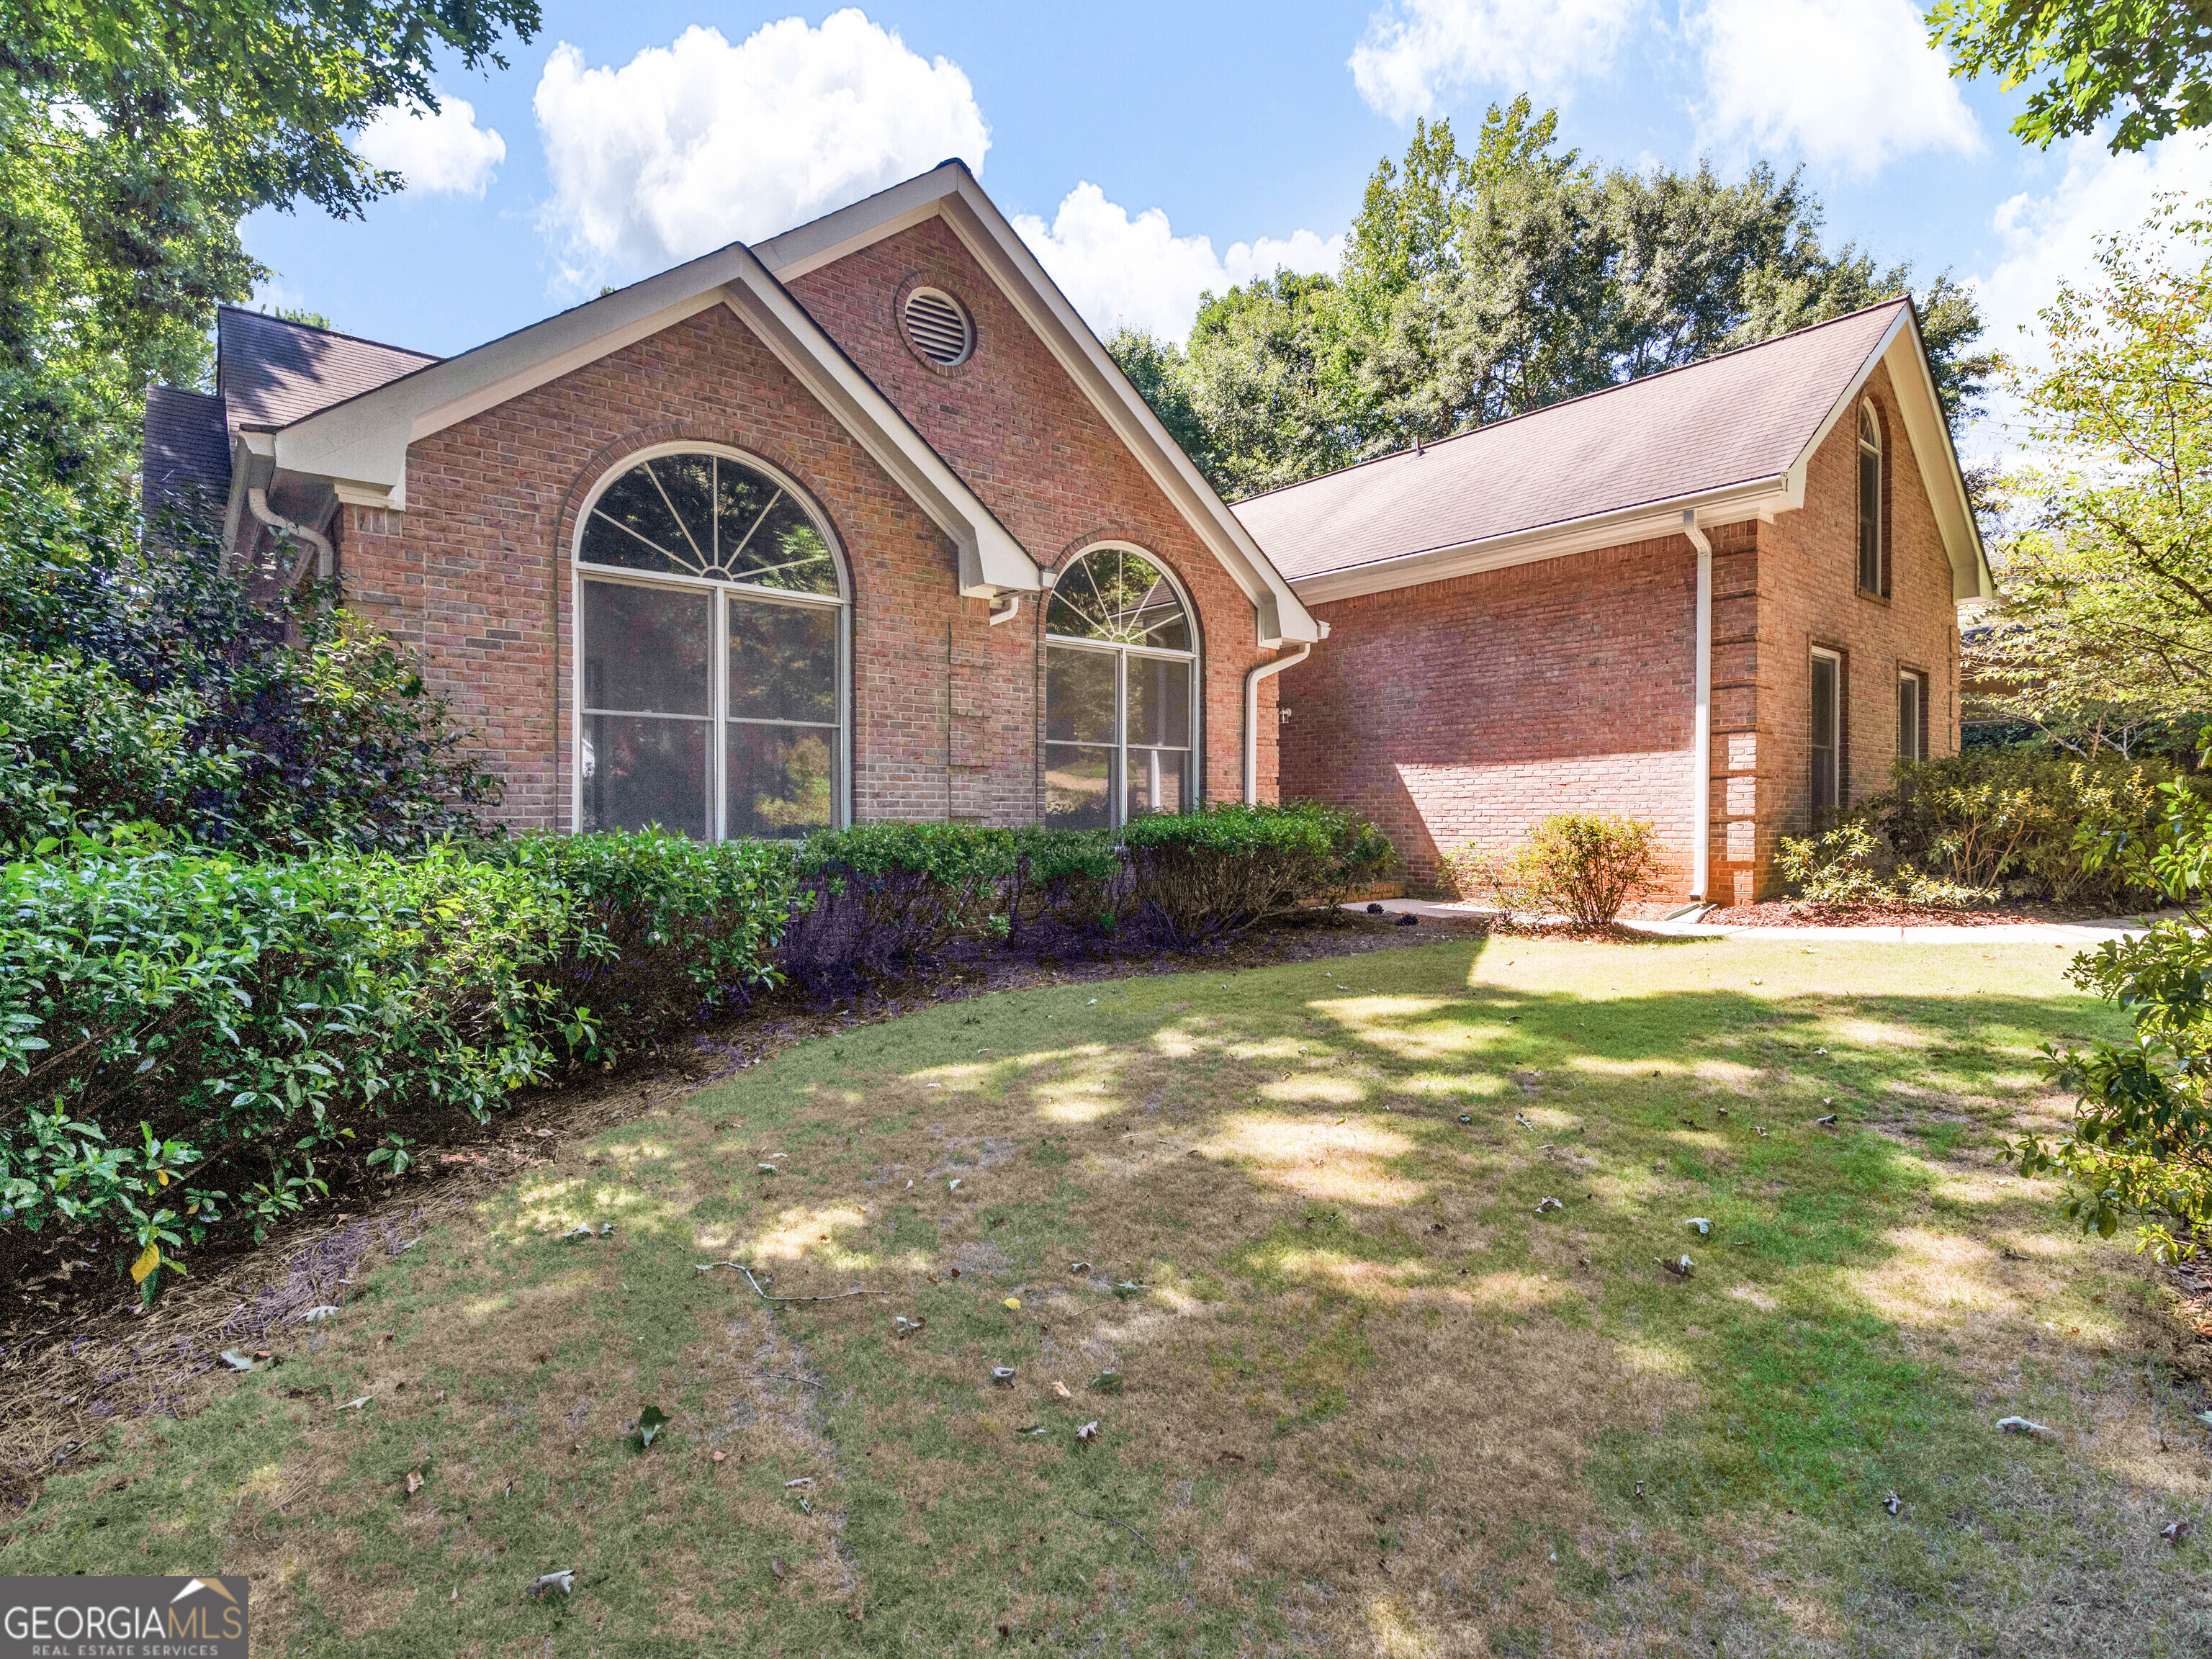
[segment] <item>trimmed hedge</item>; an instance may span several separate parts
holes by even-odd
[[[264,1227],[327,1188],[318,1164],[392,1128],[490,1116],[516,1090],[549,1081],[565,1064],[608,1059],[770,981],[768,955],[792,903],[787,849],[752,842],[712,847],[652,835],[529,839],[488,848],[441,844],[413,860],[363,853],[259,865],[220,856],[78,845],[72,858],[0,866],[0,1263],[21,1257],[48,1228],[94,1229],[167,1252],[238,1226]]]

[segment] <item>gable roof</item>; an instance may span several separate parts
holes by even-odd
[[[1987,597],[1994,590],[1910,301],[1893,300],[1750,347],[1745,347],[1245,500],[1234,509],[1304,598],[1322,601],[1680,532],[1686,510],[1704,524],[1723,523],[1802,507],[1807,463],[1878,364],[1887,361],[1953,568],[1954,598]]]
[[[1118,438],[1255,606],[1261,646],[1318,641],[1325,634],[1265,550],[1187,457],[963,161],[954,158],[929,172],[763,242],[755,249],[765,267],[787,282],[933,217],[942,219],[994,282]]]
[[[439,361],[436,356],[239,307],[218,307],[217,381],[230,430],[277,428]]]
[[[959,554],[961,592],[986,599],[1004,591],[1042,591],[1036,565],[975,494],[743,245],[734,244],[446,360],[339,336],[313,343],[282,342],[276,364],[246,370],[246,386],[271,419],[235,427],[252,465],[237,473],[326,481],[341,501],[404,510],[408,446],[703,311],[726,305],[954,542]]]
[[[143,511],[150,521],[165,505],[174,502],[190,514],[198,515],[228,496],[232,460],[221,396],[156,386],[148,390],[144,419],[144,443],[141,474]]]

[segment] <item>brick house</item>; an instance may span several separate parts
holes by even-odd
[[[1956,743],[1956,597],[1988,592],[1988,577],[1909,305],[1895,304],[1244,502],[1232,513],[1205,483],[961,163],[953,162],[755,247],[735,244],[447,360],[233,309],[220,313],[217,392],[156,391],[147,406],[147,501],[200,507],[228,559],[283,581],[320,570],[353,608],[421,652],[426,679],[480,736],[512,826],[564,830],[660,823],[702,836],[782,835],[873,817],[1109,826],[1133,813],[1246,798],[1320,797],[1358,807],[1393,835],[1419,881],[1465,840],[1509,842],[1544,811],[1601,806],[1658,820],[1682,890],[1703,890],[1701,822],[1720,823],[1717,896],[1760,888],[1778,835],[1882,778],[1911,685],[1912,740],[1937,753]],[[1862,536],[1861,459],[1875,506]],[[1698,633],[1711,618],[1710,697]]]
[[[1741,903],[1772,890],[1778,840],[1808,830],[1818,812],[1884,787],[1895,757],[1955,753],[1959,729],[1958,603],[1991,596],[1992,583],[1911,302],[1899,301],[1243,501],[1236,510],[1317,619],[1328,642],[1282,677],[1282,792],[1344,803],[1372,817],[1394,838],[1416,883],[1435,882],[1441,857],[1468,843],[1506,850],[1541,816],[1570,810],[1617,812],[1658,825],[1671,894]]]
[[[149,502],[204,502],[227,558],[288,580],[320,568],[354,609],[422,653],[427,680],[477,733],[506,789],[500,816],[517,829],[675,826],[696,836],[793,836],[821,825],[882,817],[1105,826],[1137,812],[1276,793],[1275,666],[1322,632],[1243,527],[1192,466],[962,164],[953,162],[757,247],[733,245],[447,360],[233,309],[220,313],[217,392],[159,392],[149,401],[144,485]]]

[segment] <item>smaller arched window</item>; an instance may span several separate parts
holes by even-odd
[[[1865,402],[1860,408],[1858,456],[1858,487],[1857,586],[1862,592],[1880,596],[1888,592],[1883,531],[1884,459],[1881,428],[1872,402]]]
[[[1046,614],[1046,823],[1058,828],[1105,828],[1146,812],[1187,812],[1195,802],[1196,632],[1185,597],[1161,568],[1133,549],[1104,545],[1083,554],[1055,581]]]

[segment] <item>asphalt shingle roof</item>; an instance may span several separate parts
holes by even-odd
[[[1771,478],[1787,471],[1881,343],[1906,303],[1900,299],[1733,351],[1246,500],[1233,509],[1284,576],[1292,580]]]
[[[224,307],[218,313],[218,374],[229,429],[248,427],[281,427],[437,362],[439,357],[238,308]]]
[[[230,455],[222,398],[214,395],[159,386],[149,389],[146,402],[142,486],[144,510],[150,520],[173,501],[193,514],[204,511],[209,502],[219,503],[227,496],[230,480]]]

